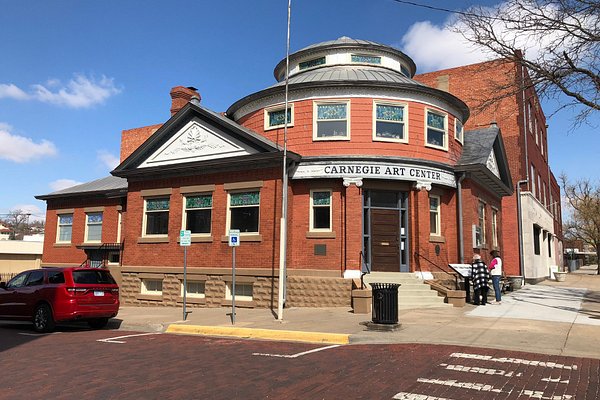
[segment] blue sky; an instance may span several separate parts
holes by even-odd
[[[165,122],[169,118],[170,88],[178,85],[198,87],[204,106],[222,112],[239,98],[274,84],[273,68],[285,55],[287,0],[221,1],[177,0],[29,1],[0,0],[0,127],[0,168],[3,182],[0,200],[0,215],[14,209],[29,211],[36,220],[44,217],[46,205],[33,196],[107,176],[118,161],[121,130]],[[297,50],[311,44],[347,36],[396,46],[414,59],[420,73],[475,62],[480,53],[469,51],[444,29],[452,15],[402,4],[391,0],[294,0],[292,6],[291,51]],[[563,171],[571,178],[599,178],[600,171],[595,164],[600,143],[598,131],[585,125],[570,133],[570,112],[560,112],[549,120],[549,152],[551,166],[557,178]],[[444,7],[461,10],[475,4],[492,5],[492,1],[453,0],[444,3]],[[548,115],[554,105],[548,102],[544,107]],[[439,2],[422,0],[435,6]]]

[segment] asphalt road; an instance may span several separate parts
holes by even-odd
[[[212,338],[155,333],[128,332],[107,330],[93,331],[80,326],[62,327],[54,334],[35,335],[28,325],[2,324],[0,328],[0,399],[301,399],[405,399],[409,400],[514,399],[541,399],[560,400],[600,398],[599,384],[600,360],[468,347],[418,344],[402,344],[327,346],[311,344]]]

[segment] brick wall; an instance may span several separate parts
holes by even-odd
[[[411,101],[400,102],[408,105],[408,143],[392,143],[373,140],[373,99],[361,98],[351,98],[350,103],[350,140],[320,141],[313,141],[313,100],[306,100],[294,102],[294,125],[288,128],[288,149],[304,156],[325,155],[356,155],[399,156],[437,161],[444,163],[453,164],[459,159],[462,149],[462,144],[454,139],[454,116],[448,114],[448,151],[425,147],[425,104]],[[240,118],[237,122],[279,144],[283,144],[283,129],[264,130],[264,110],[259,110]],[[434,107],[427,106],[432,109],[439,110]]]
[[[75,247],[85,242],[84,241],[86,218],[85,207],[103,207],[102,243],[117,243],[118,217],[119,210],[125,215],[125,208],[121,206],[123,199],[115,198],[108,199],[104,198],[79,198],[74,199],[48,200],[47,205],[44,246],[42,260],[42,265],[78,265],[87,259],[84,251]],[[70,244],[56,243],[58,216],[59,210],[73,210],[72,238]]]

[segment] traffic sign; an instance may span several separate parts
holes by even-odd
[[[229,246],[234,247],[236,247],[240,245],[239,239],[240,233],[240,231],[238,230],[229,230]]]
[[[181,230],[180,233],[180,246],[191,246],[191,231],[189,230]]]

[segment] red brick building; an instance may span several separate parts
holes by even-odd
[[[108,178],[41,196],[48,206],[43,265],[107,264],[119,278],[125,304],[176,305],[183,300],[183,250],[179,243],[180,230],[190,230],[192,243],[187,252],[188,301],[199,306],[218,306],[231,304],[232,258],[228,237],[230,229],[239,229],[241,243],[236,252],[236,304],[251,307],[277,307],[282,207],[284,134],[287,138],[286,169],[288,177],[287,215],[286,306],[350,306],[352,283],[362,273],[422,273],[448,269],[447,264],[470,260],[473,252],[481,253],[486,260],[491,249],[503,249],[506,242],[502,198],[511,195],[513,186],[500,123],[473,124],[473,129],[464,129],[470,114],[467,104],[457,96],[414,80],[416,65],[407,55],[389,46],[367,41],[343,38],[310,46],[290,55],[288,101],[286,110],[285,59],[275,67],[275,85],[237,100],[223,115],[200,106],[200,96],[194,88],[173,87],[171,117],[165,124],[123,131],[121,147],[121,163]]]
[[[502,249],[505,270],[511,275],[523,275],[527,281],[535,282],[548,278],[551,268],[562,265],[563,245],[560,188],[549,166],[546,119],[535,91],[531,86],[527,71],[514,62],[497,60],[419,75],[414,78],[423,83],[449,92],[465,101],[471,111],[471,116],[464,129],[473,129],[488,125],[490,121],[496,121],[501,129],[506,149],[510,171],[515,187],[513,195],[504,197],[502,203],[503,218],[502,231],[505,238]]]

